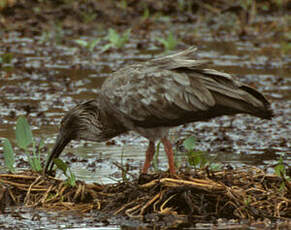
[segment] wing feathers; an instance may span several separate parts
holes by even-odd
[[[154,59],[145,63],[129,66],[113,74],[113,77],[106,80],[102,87],[101,93],[108,104],[108,110],[111,109],[121,116],[123,121],[128,121],[139,126],[147,128],[161,126],[172,126],[182,124],[188,122],[209,119],[213,117],[225,114],[247,113],[264,118],[270,118],[272,114],[267,100],[257,91],[233,79],[231,75],[210,69],[206,69],[202,67],[203,61],[192,60],[196,48],[191,48],[182,52],[167,56]]]

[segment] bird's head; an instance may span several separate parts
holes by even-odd
[[[84,140],[99,141],[103,141],[103,137],[102,124],[100,121],[100,112],[98,108],[98,104],[96,100],[91,100],[84,103],[78,105],[66,113],[64,117],[61,122],[61,126],[57,137],[56,142],[50,155],[47,161],[44,169],[44,173],[51,173],[54,164],[53,160],[59,156],[68,143],[72,140]]]

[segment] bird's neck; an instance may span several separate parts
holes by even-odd
[[[99,121],[102,127],[101,127],[104,140],[107,140],[119,135],[128,131],[124,126],[118,117],[115,117],[114,113],[113,113],[109,110],[106,109],[106,106],[104,106],[104,101],[100,102],[101,101],[98,101],[99,105],[98,107],[100,108]]]

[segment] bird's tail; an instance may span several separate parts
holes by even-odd
[[[271,119],[273,116],[273,112],[270,106],[270,104],[262,94],[256,90],[248,86],[244,85],[240,87],[240,89],[246,92],[248,92],[246,93],[252,96],[250,97],[249,95],[247,101],[245,101],[245,108],[244,108],[246,112],[255,116],[265,119]]]
[[[214,110],[216,110],[217,115],[230,114],[245,113],[265,119],[271,119],[273,116],[273,112],[270,106],[270,104],[267,100],[261,93],[247,85],[241,85],[236,89],[224,87],[219,87],[219,83],[215,88],[207,87],[211,92],[216,102]]]
[[[228,114],[245,113],[249,114],[265,119],[271,119],[273,116],[273,112],[268,101],[260,92],[255,89],[236,80],[228,74],[220,72],[215,70],[209,69],[196,70],[203,74],[200,78],[204,85],[211,93],[214,98],[215,104],[213,113],[215,113],[215,116],[219,115]]]

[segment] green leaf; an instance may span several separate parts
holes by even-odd
[[[201,161],[201,160],[200,156],[198,152],[190,151],[188,153],[188,163],[192,166],[197,167]]]
[[[42,170],[41,162],[39,157],[37,157],[33,159],[35,162],[36,170],[37,172],[41,172]]]
[[[3,144],[4,156],[4,163],[6,167],[7,167],[10,172],[14,172],[15,171],[14,164],[15,161],[14,154],[10,141],[8,139],[4,138]]]
[[[5,53],[1,55],[1,59],[2,63],[9,64],[11,64],[13,58],[13,54],[11,53]]]
[[[142,19],[145,20],[149,18],[150,14],[149,8],[147,6],[144,11]]]
[[[199,151],[200,163],[199,161],[200,165],[200,169],[201,168],[205,167],[208,162],[206,158],[204,153],[201,151]]]
[[[53,160],[57,167],[58,168],[63,171],[63,172],[67,177],[67,172],[66,174],[68,167],[68,166],[65,162],[58,158],[57,158]]]
[[[172,35],[174,34],[170,32],[168,35],[168,37],[166,39],[162,38],[157,38],[158,41],[163,44],[164,47],[166,51],[173,50],[174,50],[177,45],[178,41],[174,35]]]
[[[112,44],[110,43],[108,44],[107,44],[103,47],[102,52],[104,52],[111,48],[112,48]]]
[[[33,156],[31,157],[31,161],[33,165],[31,165],[33,170],[37,172],[40,172],[42,169],[40,157],[40,153],[38,149],[37,151],[36,144],[37,143],[33,142]]]
[[[122,35],[118,34],[118,32],[111,28],[110,28],[108,32],[107,39],[109,40],[110,44],[110,46],[106,46],[108,47],[105,49],[104,47],[103,51],[107,50],[108,48],[112,47],[119,48],[123,47],[128,40],[131,32],[131,29],[126,30]]]
[[[274,171],[275,169],[275,174],[280,177],[283,175],[284,177],[286,174],[286,170],[283,162],[283,158],[281,155],[279,161],[278,159],[278,164],[275,166]]]
[[[67,180],[70,186],[71,185],[73,187],[77,186],[76,185],[76,180],[75,176],[69,168],[69,170],[70,175],[67,179]]]
[[[113,29],[111,27],[109,30],[108,37],[109,41],[115,45],[119,42],[118,41],[120,38],[119,34]]]
[[[96,40],[92,40],[88,45],[88,49],[91,51],[93,51],[93,50],[100,41],[100,39],[94,39]]]
[[[84,40],[78,39],[74,41],[79,45],[83,47],[86,47],[88,44],[88,42]]]
[[[222,166],[221,164],[215,163],[211,163],[210,165],[210,169],[214,171],[218,171],[221,170]]]
[[[27,149],[27,148],[33,141],[33,136],[29,125],[25,117],[21,116],[20,116],[17,121],[16,128],[16,142],[19,147],[23,149]]]
[[[193,150],[195,146],[195,138],[192,136],[190,137],[185,140],[184,140],[183,144],[186,150],[189,151]]]
[[[285,175],[285,169],[284,165],[280,164],[276,166],[275,167],[275,174],[280,177],[281,177],[281,173],[283,175]]]

